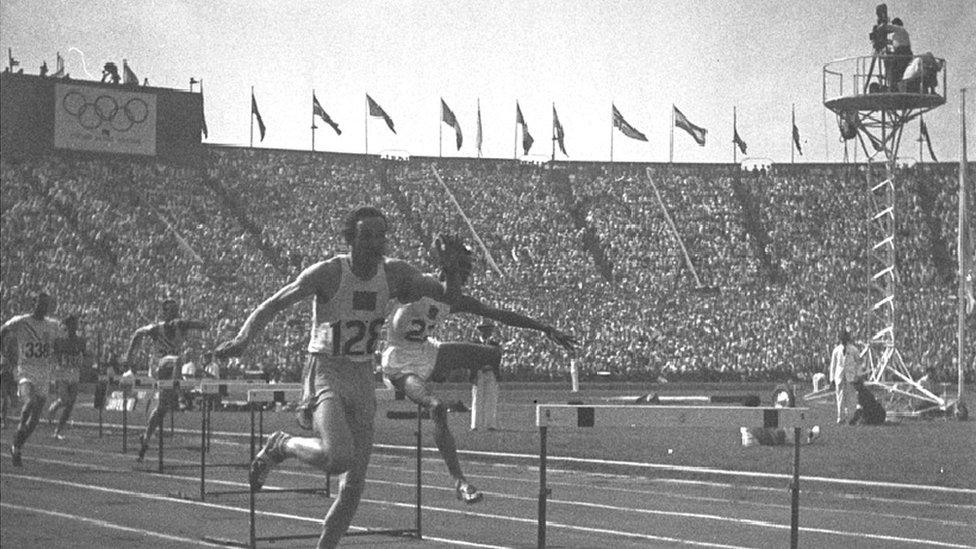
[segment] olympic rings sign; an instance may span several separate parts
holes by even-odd
[[[152,94],[104,87],[58,84],[55,91],[55,147],[97,151],[155,155],[156,111],[156,97]]]
[[[125,132],[130,130],[134,124],[141,124],[148,118],[149,108],[145,101],[138,97],[129,98],[124,105],[120,105],[118,99],[112,95],[102,94],[92,101],[79,91],[70,91],[61,99],[61,105],[65,112],[77,118],[79,125],[88,130],[94,130],[104,125],[110,126],[114,131]]]

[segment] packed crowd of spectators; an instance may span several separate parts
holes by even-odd
[[[584,344],[574,357],[585,379],[603,372],[618,380],[801,380],[823,371],[837,330],[844,325],[865,341],[871,334],[865,310],[871,298],[867,275],[868,195],[864,174],[843,166],[742,177],[743,193],[732,193],[736,174],[727,166],[652,166],[649,182],[643,165],[569,164],[554,169],[507,160],[447,159],[385,160],[363,156],[214,147],[203,167],[177,167],[142,161],[69,156],[2,160],[2,258],[0,293],[3,318],[28,310],[31,290],[44,285],[58,297],[60,314],[80,313],[100,362],[118,361],[134,329],[154,319],[162,297],[179,298],[185,317],[206,320],[210,328],[192,342],[191,359],[236,332],[247,313],[304,267],[345,249],[339,233],[342,217],[354,206],[371,203],[386,212],[392,223],[391,253],[429,270],[425,250],[434,234],[459,233],[477,250],[479,261],[469,292],[488,303],[522,312],[576,334]],[[955,376],[955,285],[946,278],[946,264],[954,264],[956,169],[942,168],[902,173],[898,193],[898,342],[912,369],[951,379]],[[296,380],[310,307],[306,302],[279,316],[239,364],[222,365],[229,375],[244,369],[262,369],[272,379]],[[571,357],[536,333],[505,328],[500,331],[506,348],[503,370],[508,379],[553,379],[566,377]],[[479,320],[462,315],[447,322],[438,337],[445,340],[470,339]],[[773,281],[757,257],[756,234],[760,249],[784,276]]]

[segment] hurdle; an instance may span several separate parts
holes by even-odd
[[[407,529],[371,529],[354,532],[346,532],[345,536],[384,535],[422,539],[421,513],[422,509],[421,491],[422,485],[421,471],[422,463],[422,419],[418,405],[416,439],[417,443],[416,454],[416,478],[415,527]],[[249,489],[249,538],[247,544],[231,540],[203,537],[204,540],[216,542],[225,545],[243,547],[256,548],[258,542],[274,543],[280,541],[314,539],[320,538],[321,532],[310,534],[293,534],[278,536],[257,536],[256,517],[256,497],[257,491]],[[254,388],[247,391],[249,403],[285,402],[301,398],[301,388],[280,390],[270,386],[263,388]],[[255,413],[255,407],[250,405],[251,423],[251,455],[254,456],[255,443],[257,439]],[[264,487],[262,491],[275,492],[310,492],[321,491],[316,489],[278,489],[270,490]],[[386,391],[377,390],[377,395],[382,398],[387,396]]]
[[[798,541],[799,505],[799,466],[801,429],[813,424],[806,416],[807,408],[785,408],[730,406],[681,406],[536,404],[536,425],[539,429],[540,443],[539,463],[540,485],[538,497],[538,511],[537,548],[546,548],[546,524],[547,500],[552,491],[547,486],[547,439],[549,427],[582,428],[605,427],[681,427],[695,428],[712,427],[740,427],[745,425],[762,426],[766,428],[794,428],[793,477],[790,485],[791,499],[791,513],[790,548],[796,549]]]
[[[281,397],[286,401],[293,395],[301,395],[301,383],[270,384],[260,380],[216,380],[206,379],[200,381],[197,387],[201,395],[200,460],[200,500],[205,501],[207,495],[247,494],[249,490],[236,490],[206,491],[206,467],[240,467],[242,463],[232,463],[208,464],[206,456],[209,452],[213,426],[212,407],[220,398],[235,397],[245,400],[249,409],[254,407],[248,396],[250,389],[267,389],[273,391],[285,391]],[[251,439],[248,463],[242,466],[246,468],[255,455],[255,444]],[[259,438],[263,440],[263,408],[259,413]],[[324,491],[327,498],[330,494],[328,480]],[[318,493],[324,489],[307,489]]]

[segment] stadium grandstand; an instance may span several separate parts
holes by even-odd
[[[131,327],[152,318],[161,291],[173,292],[196,314],[213,320],[213,330],[196,343],[199,352],[236,327],[228,325],[305,266],[342,248],[330,223],[371,196],[397,226],[394,251],[422,266],[424,245],[435,232],[467,233],[466,225],[432,174],[436,167],[504,275],[489,270],[483,253],[471,293],[574,329],[586,344],[579,359],[584,380],[602,372],[620,380],[807,380],[826,369],[825,343],[831,340],[833,318],[859,318],[866,302],[863,165],[775,165],[767,172],[741,172],[733,165],[558,163],[541,166],[499,159],[435,159],[384,160],[375,156],[205,145],[199,163],[188,165],[107,155],[51,152],[39,155],[2,154],[2,277],[0,291],[4,318],[27,308],[28,287],[56,287],[62,310],[83,311],[101,364],[123,350]],[[945,381],[955,380],[954,275],[957,164],[919,164],[901,173],[906,183],[898,230],[904,255],[898,258],[898,273],[906,290],[899,320],[914,369]],[[567,362],[544,349],[545,341],[513,331],[504,366],[507,379],[542,380],[566,377]],[[281,379],[294,380],[284,345],[288,319],[279,319],[247,361]],[[707,292],[695,287],[645,176],[646,167],[653,176]],[[445,329],[445,339],[468,338],[472,329],[453,320]],[[967,382],[974,380],[971,364],[964,369]]]

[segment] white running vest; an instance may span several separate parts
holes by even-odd
[[[313,322],[308,352],[344,357],[355,362],[371,362],[381,336],[390,298],[386,272],[386,260],[379,266],[375,275],[369,280],[361,280],[351,271],[351,257],[347,254],[339,256],[341,271],[339,286],[334,296],[326,302],[317,294],[313,306]]]
[[[392,346],[414,346],[427,341],[434,333],[438,325],[450,312],[450,305],[437,301],[429,297],[424,297],[414,302],[400,306],[394,313],[390,330],[388,343]]]

